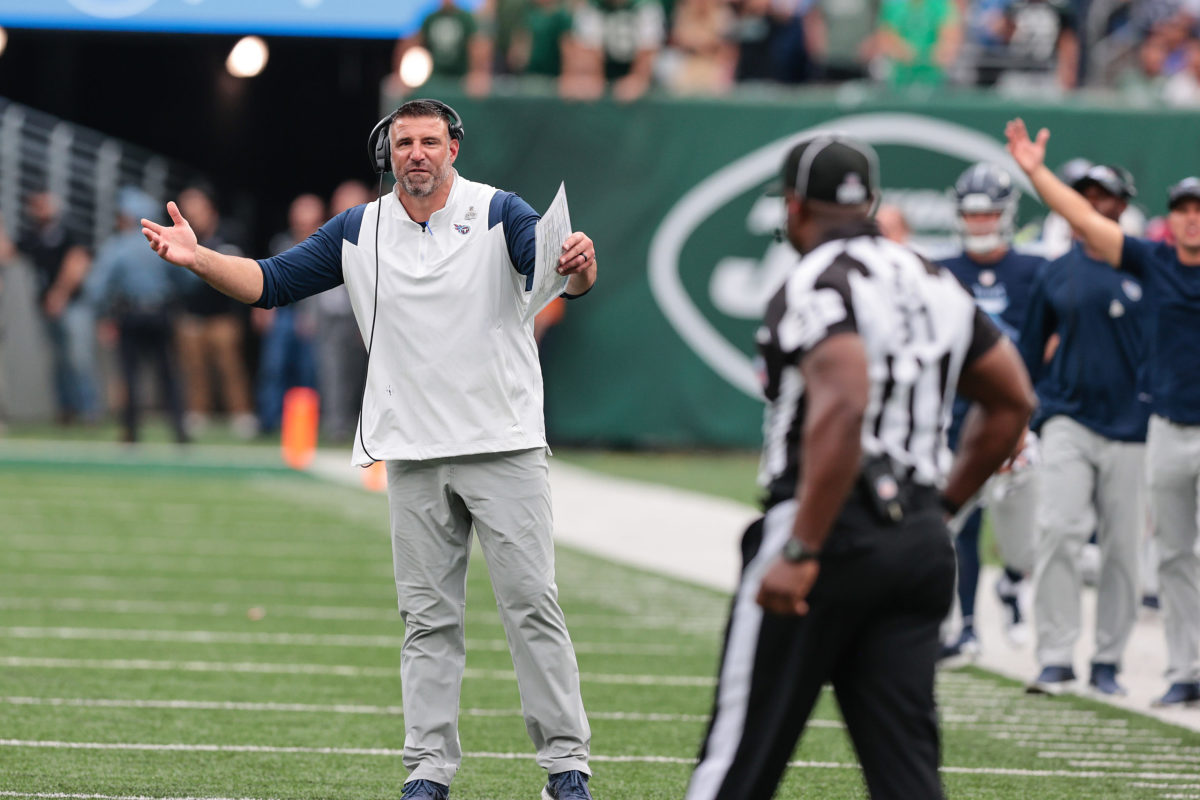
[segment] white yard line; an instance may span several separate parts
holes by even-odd
[[[75,553],[10,551],[3,554],[1,560],[7,570],[17,570],[31,574],[42,571],[112,570],[116,572],[136,569],[154,573],[177,575],[185,579],[207,581],[223,570],[228,570],[232,563],[246,569],[245,562],[218,555],[180,554],[176,555],[114,552],[96,553]],[[341,583],[357,588],[360,595],[363,580],[375,581],[384,587],[392,583],[392,565],[389,557],[381,556],[368,563],[368,567],[340,565],[345,577],[344,582],[338,576],[323,583],[335,585]],[[302,578],[315,572],[312,558],[294,558],[281,555],[271,560],[270,569],[273,575]],[[251,575],[230,579],[249,583],[255,581]]]
[[[116,795],[85,793],[37,792],[26,792],[6,790],[0,790],[0,797],[19,798],[35,798],[39,800],[271,800],[267,798],[237,798],[178,796],[163,797],[143,795]]]
[[[337,676],[400,679],[399,665],[393,668],[294,663],[286,664],[251,662],[168,661],[140,659],[87,659],[16,657],[0,657],[0,666],[24,668],[101,669],[123,671],[139,671],[227,672],[242,673],[328,675]],[[711,687],[715,685],[715,678],[704,676],[685,676],[630,674],[579,673],[583,683],[625,685],[685,687]],[[463,674],[465,679],[515,681],[515,672],[502,670],[487,670],[467,668]]]
[[[155,591],[180,592],[184,584],[199,584],[204,592],[219,595],[237,594],[263,600],[273,597],[350,598],[361,602],[372,594],[372,589],[365,587],[361,580],[330,581],[270,580],[250,577],[233,579],[206,577],[201,573],[193,575],[173,575],[169,577],[135,574],[117,576],[59,572],[36,574],[0,571],[0,584],[10,587],[24,586],[43,590],[49,582],[74,587],[140,593]],[[395,597],[385,591],[391,587],[391,580],[384,579],[379,584],[379,597]]]
[[[387,706],[354,704],[317,704],[217,701],[87,698],[0,697],[0,703],[18,706],[43,706],[97,708],[126,708],[172,710],[344,714],[353,715],[403,716],[402,705]],[[589,720],[679,723],[707,723],[708,715],[629,712],[625,711],[601,712],[588,710]],[[519,709],[460,708],[460,714],[469,717],[500,718],[523,718],[523,712]],[[840,722],[819,719],[817,727],[843,727]]]
[[[348,748],[296,746],[165,743],[75,742],[55,740],[32,740],[0,739],[0,747],[167,752],[301,754],[400,757],[404,751],[392,748]],[[1085,780],[1124,778],[1140,780],[1200,780],[1200,773],[1122,772],[1091,770],[1051,770],[942,766],[941,772],[957,774],[1033,777],[1058,777]],[[599,763],[657,763],[690,765],[695,763],[695,758],[657,755],[629,756],[611,756],[592,753],[588,760]],[[526,752],[465,752],[463,757],[478,759],[523,760],[532,759],[533,754]],[[788,767],[859,770],[857,763],[790,761]]]
[[[330,648],[401,648],[403,636],[381,635],[270,633],[254,633],[207,631],[180,631],[137,629],[108,629],[61,627],[15,627],[0,627],[0,638],[140,642],[296,646]],[[630,655],[645,656],[678,655],[688,652],[691,648],[677,645],[573,641],[576,653],[608,655]],[[507,640],[466,639],[466,649],[496,652],[510,652]]]
[[[119,552],[131,557],[146,556],[245,558],[308,560],[374,564],[389,557],[384,541],[374,548],[363,547],[361,553],[352,552],[339,542],[291,541],[281,538],[264,542],[256,536],[251,540],[188,537],[176,539],[151,536],[122,536],[119,541]],[[115,550],[91,536],[73,534],[36,533],[6,535],[6,546],[12,552],[35,554],[59,554],[88,555],[111,554]],[[5,519],[9,520],[12,516],[6,512]]]
[[[244,604],[69,597],[40,598],[0,596],[0,609],[35,610],[124,614],[172,615],[218,617],[245,615],[251,608]],[[647,616],[626,617],[613,614],[593,614],[567,613],[568,625],[624,630],[636,629],[684,631],[690,633],[711,633],[723,629],[724,620],[709,617]],[[266,604],[256,607],[270,617],[347,621],[371,621],[398,622],[400,618],[394,602],[384,607]],[[489,612],[467,612],[467,622],[500,622],[494,609]]]

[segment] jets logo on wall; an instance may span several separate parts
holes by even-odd
[[[754,334],[732,343],[711,317],[715,314],[744,325],[761,319],[765,306],[799,258],[790,244],[770,236],[785,225],[783,202],[762,192],[768,183],[776,179],[786,153],[798,142],[819,132],[839,132],[878,146],[900,146],[953,161],[944,185],[911,189],[889,182],[889,171],[896,175],[897,165],[884,154],[881,165],[884,200],[917,196],[936,208],[937,224],[949,237],[954,221],[954,206],[945,189],[967,164],[985,160],[1004,166],[1029,193],[1033,190],[997,139],[960,125],[921,115],[878,113],[846,116],[779,139],[744,155],[706,178],[681,197],[662,220],[651,241],[648,266],[652,295],[673,327],[704,362],[730,384],[756,399],[762,394],[749,351]],[[759,255],[719,253],[715,264],[691,255],[683,262],[685,246],[699,234],[709,235],[712,220],[733,201],[743,202],[756,189],[758,193],[744,218],[746,233],[766,245]],[[848,180],[837,189],[849,200],[863,184]],[[718,227],[725,232],[731,220],[721,216]],[[699,295],[695,286],[706,277],[708,282]]]

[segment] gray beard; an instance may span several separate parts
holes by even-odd
[[[401,175],[400,184],[404,192],[414,197],[425,197],[429,196],[439,189],[446,179],[450,170],[447,168],[442,171],[442,173],[430,176],[430,180],[426,183],[418,184],[413,181],[410,175],[406,174]]]

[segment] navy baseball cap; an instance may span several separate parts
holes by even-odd
[[[1173,209],[1180,202],[1186,199],[1193,199],[1200,200],[1200,178],[1192,176],[1183,179],[1171,187],[1168,192],[1168,208]]]
[[[1120,166],[1097,164],[1092,166],[1076,178],[1071,185],[1077,191],[1082,192],[1088,185],[1096,185],[1115,197],[1128,200],[1133,198],[1137,195],[1132,176]]]
[[[879,185],[878,156],[870,145],[841,134],[818,134],[795,145],[786,156],[781,173],[781,182],[772,188],[775,194],[794,193],[800,197],[840,205],[855,205],[873,202]]]

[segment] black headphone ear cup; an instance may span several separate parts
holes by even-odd
[[[391,171],[390,156],[390,138],[389,131],[385,128],[377,138],[376,145],[376,170],[381,173],[387,173]]]
[[[390,115],[377,123],[369,136],[368,145],[368,152],[369,158],[376,173],[386,173],[391,170],[390,159],[390,124],[394,117]]]

